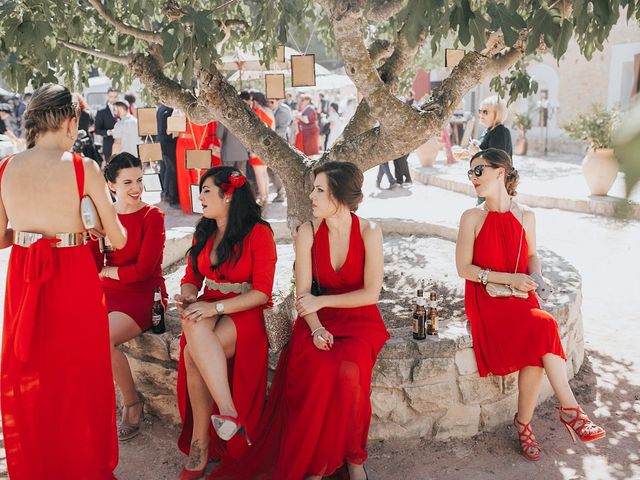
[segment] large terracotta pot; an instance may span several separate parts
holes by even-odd
[[[520,129],[518,137],[515,142],[514,149],[514,155],[526,155],[528,150],[528,140],[524,131]]]
[[[618,163],[614,155],[613,149],[603,148],[599,149],[589,149],[583,161],[582,166],[583,174],[592,195],[607,195],[617,177],[618,169]]]
[[[433,137],[425,143],[416,149],[416,154],[420,160],[421,166],[425,167],[429,167],[433,166],[436,160],[438,154],[441,148],[441,141],[437,137]]]

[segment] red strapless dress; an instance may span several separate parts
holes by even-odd
[[[506,375],[528,366],[542,367],[542,357],[549,352],[567,359],[560,340],[556,319],[548,313],[541,309],[535,296],[532,292],[527,299],[510,298],[493,298],[488,295],[482,284],[466,280],[465,297],[465,310],[471,326],[475,355],[480,376],[486,376],[490,373],[497,375]],[[527,273],[528,260],[526,235],[522,235],[522,224],[511,212],[489,212],[475,241],[473,264],[493,271],[506,272],[514,272],[514,265],[518,256],[519,243],[522,236],[521,252],[517,267],[517,273]]]

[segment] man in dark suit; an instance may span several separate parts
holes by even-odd
[[[160,175],[163,192],[162,197],[167,202],[173,207],[179,208],[179,202],[177,188],[176,165],[176,147],[177,139],[167,132],[167,119],[173,114],[173,108],[167,106],[159,103],[156,114],[158,134],[156,138],[161,147],[163,160],[160,164]]]
[[[102,151],[105,162],[108,162],[111,156],[114,142],[114,139],[112,133],[117,120],[114,103],[118,100],[119,96],[118,90],[110,88],[107,93],[107,104],[105,108],[98,111],[96,115],[95,124],[95,134],[103,136],[103,147]]]

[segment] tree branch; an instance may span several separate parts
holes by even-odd
[[[414,65],[415,59],[417,54],[422,47],[426,38],[426,32],[423,27],[419,33],[416,45],[411,47],[407,39],[407,29],[410,27],[405,23],[398,32],[394,46],[393,52],[379,70],[380,77],[390,88],[393,92],[397,87],[399,79],[403,72]]]
[[[377,1],[371,1],[372,5],[365,15],[367,19],[373,22],[381,22],[388,21],[392,17],[399,13],[405,4],[404,0],[381,0]]]
[[[376,39],[368,48],[369,55],[371,59],[372,63],[376,64],[380,61],[386,59],[393,53],[393,49],[391,44],[388,40]]]
[[[87,0],[96,10],[103,19],[121,33],[129,35],[151,44],[155,43],[162,44],[162,38],[159,34],[149,31],[130,26],[118,19],[112,17],[107,13],[101,0]]]
[[[100,58],[124,65],[128,65],[132,57],[130,56],[121,56],[100,51],[70,42],[60,39],[55,39],[60,43],[66,47],[72,50],[91,55],[95,57]]]

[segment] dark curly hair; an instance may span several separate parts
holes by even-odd
[[[120,170],[127,168],[142,168],[142,163],[140,159],[127,152],[123,152],[113,156],[104,168],[104,175],[106,180],[112,183],[115,183]]]
[[[218,261],[217,265],[211,265],[212,271],[228,261],[236,263],[242,255],[243,241],[257,223],[265,225],[271,229],[270,224],[261,218],[261,210],[249,185],[247,181],[243,186],[235,189],[231,196],[231,201],[229,207],[229,216],[226,229],[216,251]],[[198,274],[197,258],[209,240],[218,230],[217,221],[203,217],[197,223],[194,234],[194,243],[187,253],[191,260],[194,271]],[[237,168],[228,166],[218,166],[207,170],[200,180],[199,187],[201,193],[203,184],[207,179],[212,178],[215,185],[221,187],[223,183],[227,183],[232,174],[242,174]],[[224,196],[223,188],[220,188],[220,198]]]

